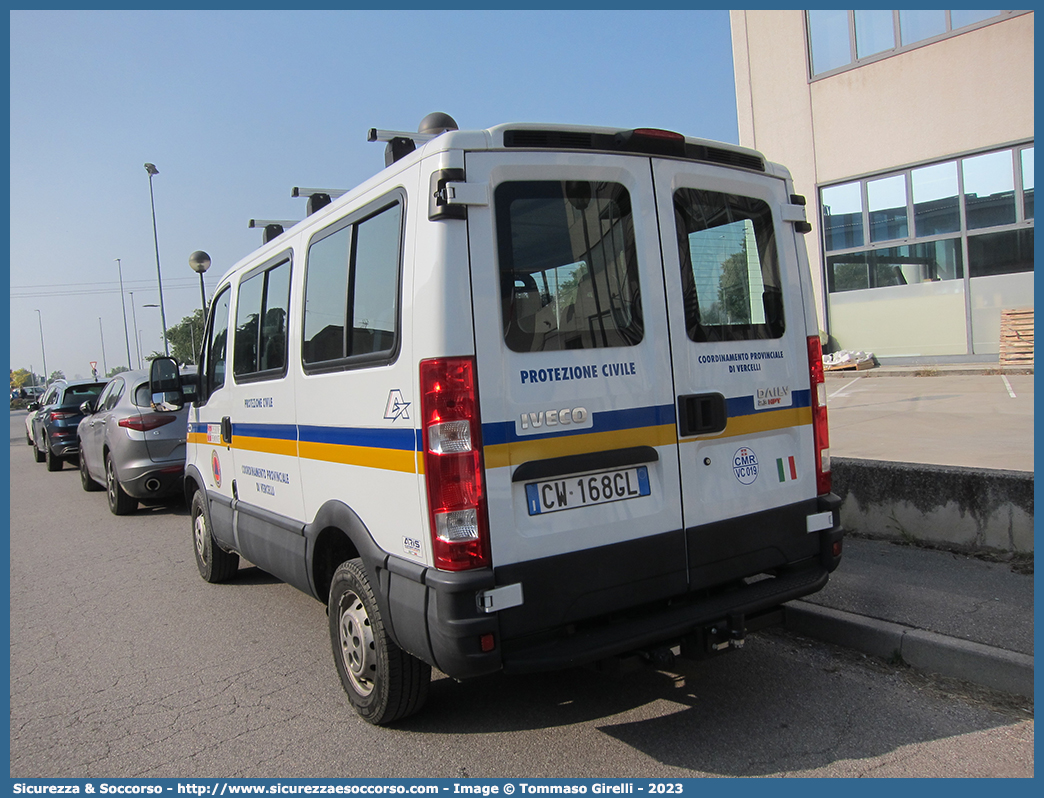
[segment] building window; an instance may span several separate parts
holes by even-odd
[[[1023,11],[949,10],[854,10],[809,10],[807,14],[811,75],[815,77],[858,65],[862,62],[875,60],[916,47],[927,41],[958,34],[973,26],[980,26],[1027,12]]]
[[[902,286],[964,278],[960,239],[945,239],[926,243],[849,253],[827,257],[828,288],[831,293],[891,286]]]
[[[972,278],[1022,272],[1032,272],[1034,267],[1033,252],[1033,229],[1022,229],[971,236],[968,241],[969,251],[969,273]]]
[[[862,246],[864,242],[863,229],[863,213],[861,183],[855,182],[822,189],[823,225],[827,251]]]
[[[814,10],[808,12],[809,35],[811,48],[813,74],[819,74],[851,64],[851,49],[849,39],[848,11]]]
[[[870,237],[873,242],[908,238],[907,192],[905,175],[897,175],[887,178],[867,181],[867,198],[869,215]]]
[[[830,293],[963,278],[962,251],[967,240],[968,273],[971,277],[1032,271],[1033,174],[1033,144],[980,154],[821,188],[820,194],[823,241],[827,256],[827,282]]]
[[[1028,147],[1020,151],[1021,161],[1022,182],[1023,192],[1023,207],[1024,219],[1034,219],[1033,203],[1034,201],[1034,147]]]
[[[893,14],[891,10],[856,10],[854,14],[857,59],[865,58],[883,52],[894,49],[895,45],[895,38]]]
[[[957,232],[960,228],[959,194],[956,162],[948,162],[915,169],[911,171],[915,232],[918,237]]]
[[[1016,219],[1016,209],[1011,155],[1009,151],[1001,151],[964,159],[963,164],[964,194],[968,229],[976,229],[1014,223]]]
[[[902,44],[906,45],[946,33],[947,31],[946,10],[900,10],[899,17]]]

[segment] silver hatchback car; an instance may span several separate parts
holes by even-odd
[[[97,397],[84,403],[82,407],[85,414],[78,427],[81,484],[85,491],[107,490],[109,508],[114,515],[132,514],[141,502],[162,499],[180,494],[183,484],[188,403],[177,412],[159,412],[152,408],[147,370],[123,372],[113,377]]]

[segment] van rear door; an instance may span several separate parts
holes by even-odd
[[[470,206],[468,218],[477,368],[493,564],[498,584],[523,583],[526,612],[501,612],[502,633],[508,637],[686,591],[687,583],[671,361],[662,267],[648,157],[519,151],[466,153],[467,184],[486,185],[489,203]]]
[[[781,217],[791,200],[784,180],[751,171],[677,160],[653,159],[653,170],[662,240],[678,424],[682,492],[691,584],[694,589],[757,573],[816,554],[819,538],[808,533],[806,516],[816,512],[816,489],[807,336],[818,331],[806,329],[795,228]]]

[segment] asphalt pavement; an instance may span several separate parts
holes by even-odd
[[[787,606],[787,626],[795,631],[916,668],[1028,698],[1033,697],[1034,586],[1032,554],[984,556],[849,536],[845,538],[842,562],[823,591]],[[1017,470],[1032,470],[1032,372],[1006,375],[988,367],[941,367],[925,370],[888,368],[828,375],[828,396],[845,390],[851,402],[830,401],[832,456],[990,468],[1001,460]],[[933,418],[937,412],[916,414],[929,403],[916,399],[938,396],[934,409],[947,402],[958,408],[978,407],[974,444],[954,442],[965,430],[958,420]],[[910,445],[910,429],[921,428],[915,447]],[[1015,408],[1018,396],[1029,402],[1029,410]],[[981,412],[984,404],[996,402],[998,409]],[[1012,465],[1011,456],[1016,442],[1020,458]],[[896,418],[910,412],[913,418]]]

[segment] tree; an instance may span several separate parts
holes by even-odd
[[[61,370],[53,371],[48,379],[48,384],[57,380],[65,380],[65,373]]]
[[[30,387],[35,384],[41,386],[44,384],[43,377],[23,368],[10,371],[10,384],[13,389],[20,389],[24,387]]]
[[[125,366],[115,366],[106,373],[105,376],[107,378],[111,378],[117,374],[125,372],[131,370]]]
[[[205,316],[202,309],[196,309],[192,315],[184,317],[181,322],[167,329],[167,339],[171,357],[181,364],[196,364],[202,340],[205,323]]]

